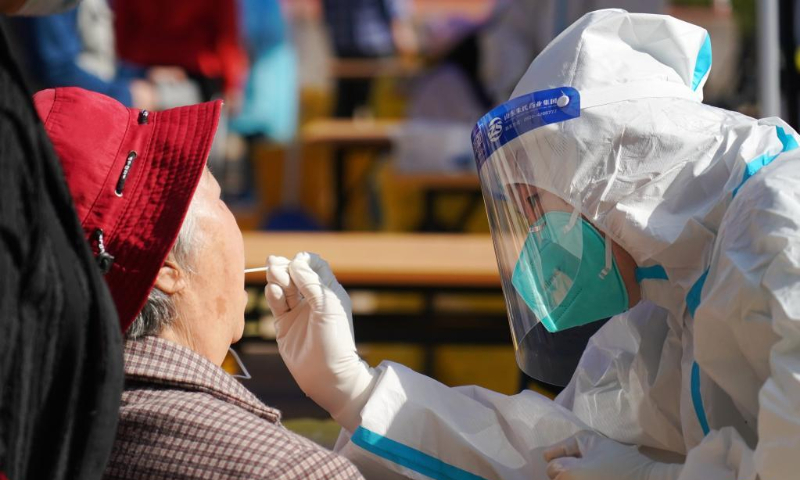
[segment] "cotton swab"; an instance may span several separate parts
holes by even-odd
[[[245,269],[244,272],[245,273],[260,272],[265,272],[269,270],[269,267],[260,267],[256,268]]]

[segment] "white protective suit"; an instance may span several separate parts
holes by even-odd
[[[643,302],[606,323],[591,340],[569,385],[554,403],[530,390],[510,397],[477,387],[450,388],[395,363],[381,363],[360,416],[361,425],[341,437],[336,449],[355,462],[369,478],[390,478],[391,472],[413,478],[462,479],[491,478],[522,479],[546,478],[542,450],[581,430],[594,430],[616,440],[686,457],[680,479],[741,479],[782,480],[800,477],[800,159],[796,133],[778,118],[758,120],[702,104],[702,88],[711,65],[710,43],[705,30],[670,17],[607,10],[589,13],[559,36],[534,60],[512,96],[570,85],[581,93],[580,118],[537,128],[509,142],[507,148],[538,146],[539,186],[573,203],[596,227],[630,253],[640,269]]]

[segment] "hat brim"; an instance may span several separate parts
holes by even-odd
[[[126,186],[126,195],[131,195],[112,237],[108,239],[108,248],[117,258],[106,277],[117,307],[122,330],[126,331],[143,307],[162,267],[176,240],[205,167],[218,125],[222,102],[216,101],[151,113],[148,119],[153,125],[154,130],[146,151],[139,159],[141,171],[136,177],[134,185]]]

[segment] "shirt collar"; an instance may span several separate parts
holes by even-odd
[[[280,412],[265,405],[233,377],[206,358],[188,348],[167,340],[154,337],[146,337],[141,339],[126,341],[124,350],[126,383],[144,383],[166,385],[187,390],[205,392],[228,403],[234,404],[274,423],[280,422]]]

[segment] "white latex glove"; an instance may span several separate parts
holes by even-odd
[[[594,432],[583,431],[545,450],[544,457],[547,462],[547,475],[552,480],[676,480],[681,473],[682,465],[656,462],[639,453],[637,447],[622,444]]]
[[[301,389],[332,416],[343,427],[351,432],[361,423],[360,414],[372,391],[377,375],[357,354],[353,333],[351,303],[348,295],[333,275],[328,264],[317,255],[301,252],[291,262],[283,257],[270,256],[267,261],[268,266],[266,294],[267,301],[275,317],[276,339],[281,356]]]

